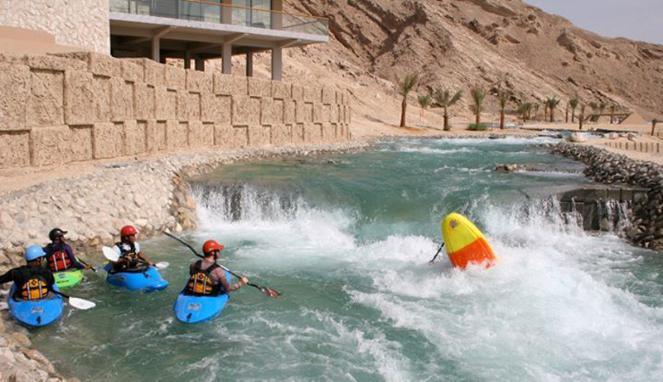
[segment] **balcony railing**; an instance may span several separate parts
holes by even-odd
[[[324,18],[319,18],[303,15],[296,15],[255,7],[250,8],[223,4],[210,1],[186,0],[110,0],[110,11],[122,13],[163,17],[186,20],[226,24],[241,26],[288,31],[328,36],[328,20]]]

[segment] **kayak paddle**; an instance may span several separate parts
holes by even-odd
[[[79,257],[77,260],[82,264],[88,268],[89,269],[96,273],[97,272],[96,268],[90,265],[81,259]]]
[[[429,262],[431,264],[433,263],[438,256],[445,244],[443,241],[442,243],[438,249],[434,256]]]
[[[112,248],[105,246],[102,247],[102,252],[105,258],[111,262],[115,262],[119,261],[120,257]],[[167,268],[170,265],[169,262],[159,262],[154,264],[154,267],[160,270]]]
[[[273,298],[280,297],[281,293],[271,288],[266,287],[251,283],[246,284],[261,291],[265,296]],[[162,232],[167,236],[179,242],[191,250],[194,255],[200,258],[205,258],[195,250],[190,244],[179,238],[167,232]],[[218,264],[221,268],[227,271],[239,279],[243,277],[235,273],[223,265],[222,264]]]
[[[77,309],[82,310],[87,310],[95,307],[96,305],[94,302],[80,298],[70,296],[58,291],[50,290],[54,293],[63,297],[68,300],[70,306]]]
[[[119,261],[119,254],[116,253],[112,248],[105,246],[102,247],[102,252],[105,258],[111,262],[115,262]]]

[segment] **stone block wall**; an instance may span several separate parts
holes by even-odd
[[[49,33],[55,37],[55,42],[62,45],[72,46],[100,53],[110,53],[109,0],[40,0],[36,1],[20,0],[0,0],[0,25],[43,31]]]
[[[69,53],[51,56],[0,57],[0,87],[5,95],[0,100],[0,168],[53,165],[185,149],[208,148],[230,149],[275,145],[341,142],[349,138],[350,109],[347,91],[321,86],[306,87],[282,82],[194,71],[156,63],[147,59],[117,59],[97,53]]]

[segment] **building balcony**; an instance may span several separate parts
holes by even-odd
[[[270,51],[272,56],[272,79],[280,80],[282,76],[282,49],[329,41],[327,19],[301,15],[295,15],[282,12],[282,0],[110,0],[109,20],[111,40],[111,55],[118,57],[148,57],[164,63],[166,59],[182,59],[188,69],[193,58],[196,70],[204,70],[206,60],[222,58],[222,72],[232,74],[232,56],[237,55],[246,55],[246,76],[253,76],[253,53]]]
[[[305,15],[297,15],[282,12],[276,8],[281,8],[281,1],[259,0],[236,1],[232,4],[227,0],[222,3],[218,0],[110,0],[110,11],[111,27],[119,22],[161,24],[188,29],[200,29],[213,31],[254,34],[258,36],[275,36],[300,39],[302,43],[328,42],[328,20],[324,18],[317,18]],[[236,4],[254,4],[248,7]]]

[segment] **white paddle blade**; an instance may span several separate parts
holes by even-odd
[[[170,262],[159,262],[155,264],[155,267],[160,270],[163,269],[168,268],[170,264],[168,263]]]
[[[102,250],[103,254],[106,259],[113,262],[117,262],[119,259],[119,255],[111,248],[103,245]]]
[[[77,309],[84,310],[93,309],[96,305],[94,302],[87,300],[79,298],[73,297],[68,298],[69,305]]]

